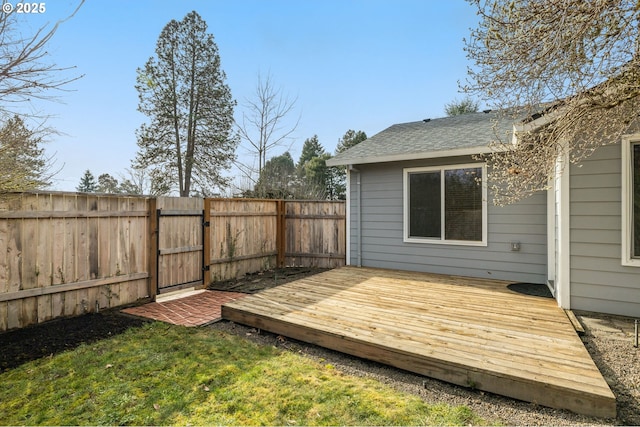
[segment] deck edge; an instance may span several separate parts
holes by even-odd
[[[610,395],[604,395],[584,392],[538,382],[536,387],[529,381],[519,381],[515,378],[498,376],[490,372],[475,370],[449,362],[438,360],[432,360],[428,357],[408,354],[399,350],[304,326],[235,308],[233,303],[222,305],[222,318],[298,340],[377,362],[465,387],[481,390],[512,398],[558,409],[563,409],[582,414],[602,418],[616,418],[616,398],[609,389]]]

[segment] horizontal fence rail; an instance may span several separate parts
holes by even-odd
[[[154,299],[157,293],[186,286],[205,287],[213,282],[231,279],[250,273],[283,266],[334,267],[344,265],[346,248],[345,202],[247,199],[212,199],[102,195],[53,192],[15,193],[0,201],[0,332],[61,317],[73,316]]]
[[[13,195],[0,206],[0,331],[42,322],[59,317],[72,316],[134,302],[148,295],[147,247],[149,214],[147,198],[51,193]]]

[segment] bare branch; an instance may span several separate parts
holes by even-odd
[[[68,77],[60,76],[61,72],[68,71],[76,67],[61,67],[45,61],[49,54],[45,48],[57,31],[60,25],[73,17],[78,11],[85,0],[81,0],[71,15],[64,19],[57,21],[51,28],[47,28],[48,24],[39,28],[33,36],[24,38],[17,29],[19,15],[0,13],[0,98],[3,102],[0,111],[7,113],[13,112],[6,104],[23,104],[34,99],[57,99],[50,94],[50,90],[63,90],[64,86],[81,78],[83,76]]]
[[[638,49],[640,38],[640,8],[635,0],[597,0],[586,2],[578,0],[544,0],[532,2],[516,2],[508,0],[469,0],[477,7],[481,22],[473,31],[465,49],[476,67],[468,69],[469,80],[463,90],[481,96],[491,106],[501,110],[512,119],[525,125],[518,132],[518,145],[500,138],[492,143],[493,153],[481,157],[491,166],[489,179],[498,204],[510,203],[548,187],[561,156],[568,154],[571,162],[578,163],[592,154],[599,146],[614,143],[636,122],[640,108],[640,59]]]
[[[259,74],[255,94],[255,99],[247,100],[244,105],[246,111],[243,112],[242,123],[236,124],[240,137],[250,146],[249,150],[258,160],[257,177],[255,181],[259,180],[267,160],[267,155],[269,151],[278,146],[284,146],[286,142],[296,130],[300,120],[300,115],[293,126],[285,126],[284,121],[294,110],[297,98],[291,99],[282,93],[282,90],[274,87],[271,75],[269,73],[264,80]],[[247,165],[243,165],[245,170],[248,169]],[[291,143],[287,148],[291,149]]]

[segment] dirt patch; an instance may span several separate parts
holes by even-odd
[[[214,290],[229,291],[245,293],[254,293],[271,288],[293,281],[329,270],[325,268],[299,267],[286,267],[288,268],[274,269],[256,273],[248,274],[242,277],[225,281],[215,282],[208,287],[209,290]]]
[[[122,333],[131,327],[141,326],[145,321],[141,319],[125,315],[113,310],[83,315],[78,317],[58,319],[45,323],[3,333],[0,333],[0,373],[17,367],[29,361],[51,356],[77,347],[84,343],[90,343]]]

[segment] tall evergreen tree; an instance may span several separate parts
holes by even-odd
[[[98,185],[94,176],[91,171],[87,169],[81,178],[79,184],[76,188],[78,192],[89,193],[95,193],[98,189]]]
[[[305,140],[297,166],[297,171],[299,179],[297,187],[297,197],[308,199],[325,199],[330,192],[328,188],[329,177],[328,168],[325,161],[332,156],[324,150],[316,134],[314,136]]]
[[[343,165],[338,167],[332,167],[330,170],[330,177],[332,188],[332,192],[333,198],[344,200],[346,197],[346,171]],[[336,148],[336,155],[353,147],[367,139],[366,133],[362,131],[356,131],[349,129],[339,141]]]
[[[289,198],[294,196],[295,188],[295,166],[292,158],[289,152],[286,152],[279,156],[273,157],[264,164],[263,170],[257,183],[254,192],[256,197],[277,198]]]
[[[297,166],[298,171],[301,176],[305,176],[305,167],[306,163],[312,160],[313,158],[322,156],[325,152],[324,148],[323,148],[318,139],[318,135],[314,135],[314,136],[305,140],[299,160]]]
[[[161,178],[164,182],[158,185],[170,185],[178,190],[180,196],[189,196],[194,188],[201,194],[205,195],[228,184],[221,171],[230,168],[238,142],[237,136],[233,134],[233,111],[236,104],[225,81],[226,75],[221,69],[218,49],[213,36],[207,32],[207,23],[194,11],[186,15],[182,21],[171,20],[163,29],[158,39],[155,51],[156,56],[149,59],[143,68],[139,69],[136,87],[139,95],[139,111],[149,117],[150,122],[141,126],[137,133],[139,149],[133,167],[148,168],[150,174]]]
[[[38,133],[28,128],[20,117],[16,115],[6,121],[0,129],[0,193],[11,191],[22,191],[42,188],[49,185],[53,174],[49,171],[51,164],[50,159],[45,157],[44,150],[41,146],[42,138]]]
[[[329,153],[323,152],[323,153],[312,158],[304,164],[304,180],[308,198],[323,199],[333,199],[333,188],[331,185],[331,176],[330,171],[325,162],[332,157]]]
[[[363,131],[356,131],[349,129],[345,134],[338,142],[336,149],[336,154],[341,153],[367,139],[367,134]]]

